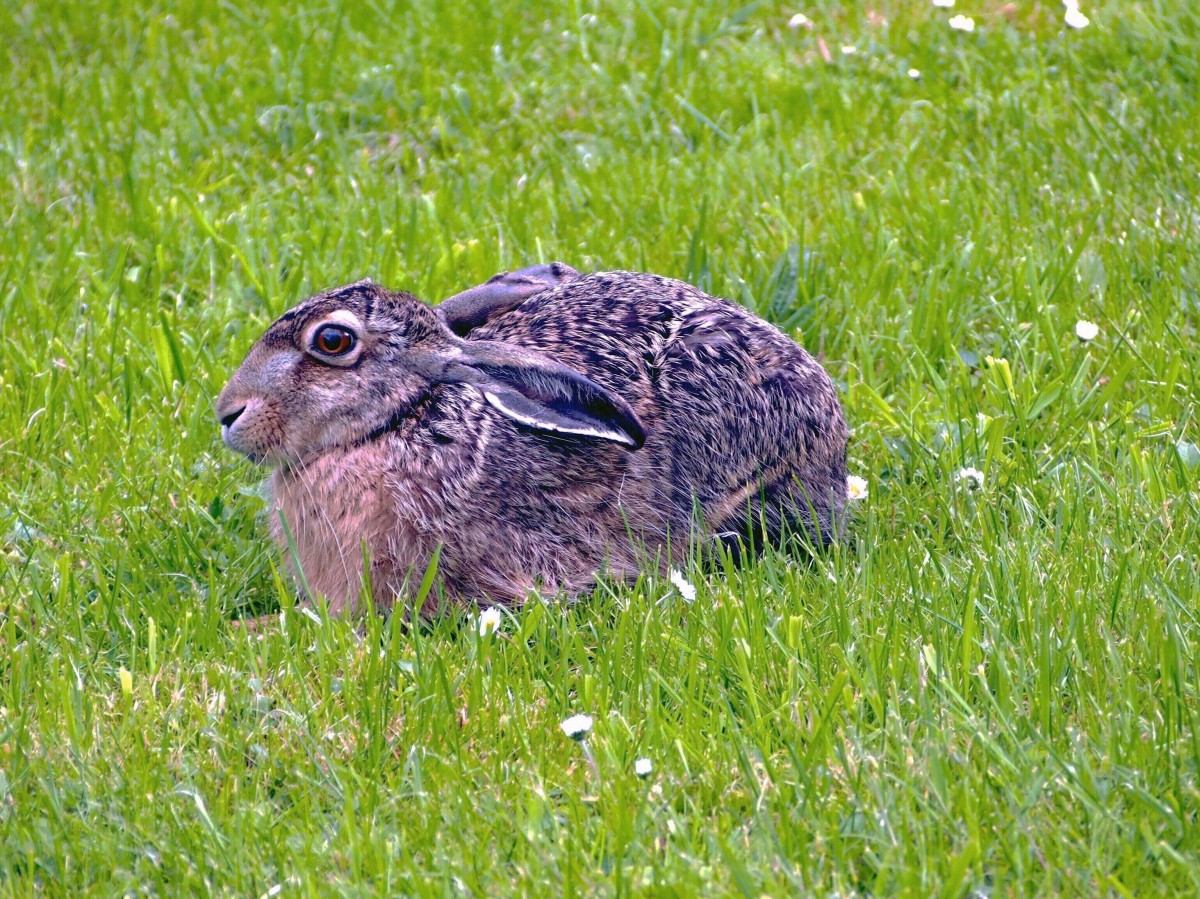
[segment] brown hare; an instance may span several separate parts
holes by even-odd
[[[612,272],[584,275],[558,262],[503,275],[434,307],[366,280],[318,294],[281,316],[257,342],[219,397],[216,410],[225,443],[256,461],[272,464],[273,535],[300,567],[301,580],[335,612],[354,611],[368,582],[377,608],[397,605],[427,617],[445,603],[519,603],[535,589],[575,595],[590,588],[601,573],[620,578],[678,563],[696,537],[759,545],[792,530],[819,545],[837,538],[846,495],[846,424],[831,380],[818,363],[786,335],[734,303],[706,295],[687,283],[647,274]],[[435,586],[420,610],[407,607],[437,553]]]

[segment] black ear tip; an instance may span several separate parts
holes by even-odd
[[[609,428],[621,437],[610,438],[634,451],[641,449],[644,445],[647,437],[644,427],[634,411],[622,398],[609,393],[593,382],[587,381],[589,388],[595,392],[589,399],[592,412],[599,418],[608,421]]]
[[[640,422],[635,417],[631,417],[624,423],[624,430],[630,439],[629,446],[631,450],[635,451],[640,449],[644,446],[647,436]]]

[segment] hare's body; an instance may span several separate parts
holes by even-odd
[[[791,528],[820,544],[836,536],[846,491],[846,428],[833,386],[823,369],[792,340],[740,307],[668,278],[620,272],[572,278],[481,315],[473,306],[465,341],[452,334],[452,323],[407,296],[360,284],[311,299],[271,328],[222,396],[223,419],[239,431],[226,437],[237,449],[282,463],[272,477],[277,539],[287,548],[294,544],[304,581],[337,609],[355,606],[367,557],[376,605],[410,598],[440,547],[436,585],[422,614],[440,602],[518,602],[535,588],[574,594],[587,589],[601,571],[620,577],[676,562],[698,534],[761,543]],[[339,305],[351,310],[365,348],[353,363],[313,368],[289,348],[289,364],[272,360],[271,347],[302,343],[316,319],[338,326]],[[286,434],[289,404],[304,394],[318,407],[291,414],[313,432],[303,437]],[[273,390],[284,399],[255,406],[258,423],[236,424],[254,391]],[[349,411],[328,399],[340,393],[354,402]]]
[[[829,541],[844,503],[846,426],[830,377],[803,349],[772,326],[732,302],[708,296],[684,282],[651,275],[617,272],[595,274],[536,295],[514,310],[472,331],[471,338],[498,340],[528,347],[587,376],[627,400],[648,434],[641,450],[613,458],[622,479],[621,504],[642,528],[661,538],[669,527],[685,551],[690,527],[700,522],[709,533],[751,536],[765,527],[769,539],[777,538],[784,518],[796,525],[809,521],[809,505],[816,514],[817,531],[809,533],[817,543]]]
[[[625,533],[621,505],[605,470],[627,452],[608,443],[583,454],[569,446],[577,438],[537,437],[538,446],[514,454],[513,443],[531,436],[486,404],[472,387],[443,384],[420,415],[365,445],[327,451],[310,462],[273,472],[271,490],[282,518],[288,522],[308,585],[338,609],[356,602],[362,583],[363,543],[371,560],[371,582],[377,605],[390,605],[395,597],[414,594],[439,545],[438,584],[421,612],[429,615],[440,602],[517,602],[536,587],[575,593],[585,588],[602,567],[621,576],[638,570],[638,559]],[[494,473],[529,462],[544,466],[534,477],[497,481]],[[436,411],[444,404],[455,407],[455,419],[449,422]],[[275,533],[282,547],[289,547],[277,515]],[[339,505],[336,500],[347,494],[357,498],[352,505]]]

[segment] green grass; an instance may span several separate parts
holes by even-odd
[[[1189,0],[1084,0],[1089,28],[1064,32],[1059,1],[965,2],[946,12],[919,0],[806,4],[814,29],[787,27],[793,5],[649,2],[290,4],[97,1],[0,7],[0,537],[0,889],[9,894],[676,894],[1144,895],[1200,892],[1200,374],[1200,15]],[[795,332],[837,379],[853,429],[851,469],[871,483],[846,545],[812,565],[775,553],[742,570],[690,571],[700,596],[689,606],[664,582],[605,588],[581,605],[534,601],[483,640],[469,618],[404,633],[394,620],[334,621],[298,610],[262,520],[261,473],[222,448],[211,419],[212,399],[263,326],[311,290],[367,276],[438,299],[507,267],[544,260],[672,274],[743,302]],[[558,722],[591,712],[594,770]],[[231,619],[283,609],[278,625],[248,634]],[[985,473],[977,492],[954,479],[964,465]],[[975,15],[973,34],[949,29],[950,12]],[[1073,336],[1081,317],[1102,329],[1088,345]],[[645,781],[632,774],[638,756],[655,765]]]

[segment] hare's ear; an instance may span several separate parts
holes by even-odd
[[[522,348],[496,341],[469,341],[462,345],[463,354],[443,369],[442,379],[471,383],[481,391],[489,404],[505,415],[531,428],[542,431],[585,436],[611,441],[633,449],[639,449],[645,442],[645,432],[635,413],[625,401],[577,371]]]
[[[493,318],[513,309],[534,294],[580,277],[579,272],[564,263],[554,262],[524,268],[516,271],[498,274],[485,283],[448,298],[434,308],[449,329],[460,337]]]

